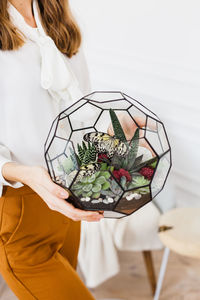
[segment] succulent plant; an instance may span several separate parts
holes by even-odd
[[[101,194],[107,196],[105,197],[110,197],[116,200],[118,200],[120,196],[121,196],[123,192],[121,188],[118,183],[114,180],[110,178],[109,180],[110,186],[109,190],[103,191],[102,190]]]
[[[111,161],[111,165],[112,165],[117,169],[123,168],[124,169],[128,171],[132,170],[134,167],[135,166],[141,163],[142,159],[142,155],[138,157],[137,156],[138,149],[139,145],[139,129],[137,128],[133,137],[128,146],[128,150],[129,149],[127,153],[123,158],[123,159],[119,156],[115,154],[112,158]]]
[[[149,160],[138,164],[134,166],[132,170],[129,172],[134,172],[134,173],[139,171],[141,168],[149,166],[153,168],[155,168],[158,162],[158,161],[157,157],[154,157],[150,159]]]
[[[57,170],[62,171],[68,175],[73,171],[77,169],[78,169],[78,164],[77,160],[76,155],[71,147],[69,148],[70,150],[70,156],[65,159],[66,160],[62,161],[62,164],[59,159],[58,157],[58,160],[59,165]]]
[[[95,199],[100,197],[102,191],[107,191],[110,187],[110,183],[109,179],[111,175],[109,171],[104,170],[100,170],[90,176],[86,176],[81,179],[81,181],[75,182],[72,187],[74,194],[78,197],[82,196],[83,197],[88,197],[93,198]]]
[[[138,176],[134,176],[131,182],[131,183],[128,184],[127,188],[129,189],[133,189],[139,187],[141,187],[137,190],[134,191],[137,192],[140,194],[144,194],[149,193],[149,186],[148,186],[150,182],[150,181],[144,178],[144,176],[140,176],[142,175]]]
[[[80,163],[80,165],[86,165],[93,162],[96,162],[97,154],[96,149],[94,145],[88,142],[88,146],[87,147],[84,141],[82,143],[82,148],[79,144],[77,145],[78,151],[78,156]]]
[[[114,110],[112,109],[109,110],[109,111],[112,124],[115,136],[115,138],[116,138],[123,142],[127,142],[125,134],[122,127],[116,114]]]

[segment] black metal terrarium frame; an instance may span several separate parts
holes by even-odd
[[[76,208],[91,210],[105,210],[104,217],[109,217],[120,218],[131,214],[156,197],[159,192],[163,189],[172,165],[171,154],[171,149],[165,128],[158,116],[138,101],[121,92],[111,91],[96,91],[82,98],[60,113],[54,121],[49,132],[45,145],[45,159],[49,173],[53,181],[63,187],[70,191],[70,197],[66,200],[73,204]],[[153,157],[146,160],[148,164],[146,168],[145,161],[140,163],[141,169],[146,176],[145,172],[152,172],[151,176],[145,185],[144,176],[135,186],[130,184],[125,186],[123,180],[118,180],[113,174],[113,169],[107,168],[99,171],[97,178],[91,172],[90,177],[84,176],[86,171],[80,168],[77,160],[75,143],[74,141],[75,137],[82,133],[95,132],[97,133],[102,131],[102,127],[110,109],[117,113],[123,113],[133,121],[139,133],[138,140],[142,143],[153,153]],[[83,189],[90,195],[89,187],[94,190],[93,195],[97,196],[99,192],[95,192],[95,187],[99,186],[107,188],[111,183],[113,189],[109,193],[114,196],[116,191],[118,191],[117,197],[97,197],[91,201],[87,200],[91,197],[80,198],[77,193],[79,187],[81,186],[76,183],[82,173]],[[90,110],[96,110],[95,119],[90,122],[90,117],[87,118],[85,127],[81,119],[84,119],[86,114],[90,115]],[[66,175],[65,168],[66,161],[73,165],[72,171],[68,177]],[[84,184],[85,177],[92,181]],[[66,177],[70,179],[67,183],[66,184]],[[124,170],[124,177],[127,176]],[[106,195],[106,188],[103,194]],[[96,182],[92,187],[93,182]]]

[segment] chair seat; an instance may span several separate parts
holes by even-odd
[[[161,216],[159,222],[159,226],[160,230],[164,230],[159,233],[159,236],[164,245],[169,248],[173,251],[183,255],[191,257],[200,258],[200,207],[194,207],[186,208],[177,208],[170,211]]]

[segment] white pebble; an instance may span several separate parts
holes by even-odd
[[[126,196],[126,198],[129,202],[130,201],[133,199],[139,200],[142,196],[141,195],[137,193],[132,193],[134,194],[130,194]]]
[[[100,201],[96,199],[97,200],[92,200],[91,203],[95,204],[100,202]]]
[[[110,197],[107,199],[108,203],[113,203],[114,201],[114,199]]]
[[[108,204],[108,200],[106,198],[105,200],[104,198],[103,203]]]
[[[135,199],[138,200],[143,196],[139,195],[141,194],[135,193],[133,194]]]
[[[90,197],[86,197],[85,200],[87,202],[91,201],[90,200]]]
[[[85,198],[84,198],[79,199],[83,202],[84,201],[86,201]]]
[[[103,198],[99,198],[99,200],[98,198],[99,202],[103,202]]]
[[[129,202],[130,201],[134,198],[134,194],[130,194],[126,196],[126,198]]]

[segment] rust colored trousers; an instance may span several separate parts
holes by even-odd
[[[25,185],[21,188],[15,189],[11,187],[4,187],[2,197],[0,197],[0,272],[9,286],[17,297],[21,300],[31,300],[35,299],[44,300],[94,300],[92,295],[83,283],[76,272],[77,259],[80,237],[80,222],[75,222],[58,212],[49,209],[45,202],[29,187]]]

